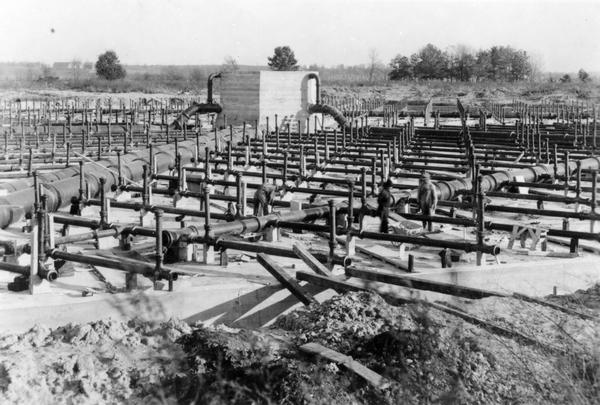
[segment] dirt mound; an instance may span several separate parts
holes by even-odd
[[[106,321],[67,326],[53,330],[37,327],[24,334],[0,337],[0,403],[174,403],[245,404],[250,403],[315,404],[378,403],[386,404],[573,403],[598,403],[600,384],[599,322],[594,319],[582,319],[548,307],[511,298],[489,298],[478,300],[457,300],[454,307],[481,319],[535,338],[540,344],[514,339],[424,304],[392,306],[375,294],[363,292],[339,295],[321,304],[315,304],[280,317],[272,328],[256,330],[234,329],[223,327],[200,327],[193,330],[181,322],[154,324],[137,321],[125,323]],[[376,388],[340,365],[308,356],[299,350],[300,344],[315,342],[348,356],[386,378],[385,388]],[[594,290],[579,293],[585,297],[597,294]]]
[[[573,294],[557,296],[549,295],[546,299],[569,307],[574,309],[587,312],[591,311],[596,313],[600,312],[600,283],[599,283],[585,290],[578,290]]]
[[[23,335],[7,335],[0,338],[0,403],[27,403],[44,404],[67,403],[144,403],[153,398],[161,398],[166,403],[175,403],[175,398],[168,395],[168,388],[182,367],[183,353],[174,340],[191,331],[187,324],[177,321],[155,324],[133,320],[127,323],[115,322],[109,320],[80,325],[69,325],[52,330],[36,326]]]
[[[583,357],[580,352],[555,353],[547,351],[544,346],[535,346],[497,335],[443,312],[421,305],[390,306],[378,295],[366,293],[349,293],[281,317],[268,334],[277,344],[256,341],[258,335],[265,339],[267,332],[227,331],[201,329],[181,339],[191,365],[188,375],[189,388],[185,399],[203,402],[210,398],[219,398],[218,402],[301,403],[508,403],[586,403],[598,394],[597,366],[593,356]],[[316,342],[349,356],[390,380],[389,389],[375,389],[350,372],[332,363],[315,361],[300,354],[295,348],[306,342]],[[473,301],[468,309],[486,319],[498,321],[524,310],[521,300],[508,299],[501,302]],[[535,332],[545,334],[547,343],[563,342],[562,338],[549,331],[554,325],[540,321],[536,323]],[[506,320],[505,325],[517,328],[527,328],[526,322],[512,323]],[[520,317],[540,317],[538,310],[532,309]],[[563,326],[567,331],[583,325],[565,322]],[[496,315],[482,310],[487,306],[501,311]],[[546,308],[548,317],[556,315]]]
[[[352,293],[336,296],[320,305],[313,305],[307,310],[294,311],[277,319],[274,326],[281,329],[295,332],[296,343],[303,344],[312,341],[316,341],[335,350],[342,351],[347,351],[360,342],[372,338],[383,331],[394,329],[414,330],[416,326],[407,311],[402,308],[388,305],[379,295],[366,293],[356,294]]]

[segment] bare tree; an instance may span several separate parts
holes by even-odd
[[[375,72],[379,63],[378,60],[378,53],[376,49],[372,47],[369,51],[369,83],[373,83],[373,80]]]
[[[79,81],[81,75],[82,63],[81,61],[77,59],[73,59],[71,62],[70,66],[73,76],[73,81],[75,82]]]
[[[233,56],[229,55],[227,55],[224,59],[223,66],[223,70],[227,72],[235,72],[239,70],[239,66],[238,62]]]
[[[529,63],[531,70],[529,77],[531,81],[537,81],[541,80],[542,76],[543,68],[543,58],[540,54],[536,53],[529,53]]]

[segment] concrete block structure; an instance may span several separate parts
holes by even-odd
[[[220,102],[228,124],[239,125],[245,122],[254,125],[255,120],[261,125],[265,125],[267,116],[273,129],[275,113],[278,115],[278,123],[282,126],[289,122],[294,128],[297,120],[301,120],[301,128],[304,129],[308,106],[317,102],[317,80],[311,76],[318,75],[318,72],[304,71],[256,71],[252,72],[228,72],[222,74],[220,90]]]

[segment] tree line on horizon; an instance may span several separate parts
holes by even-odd
[[[389,65],[391,69],[388,74],[389,80],[436,79],[456,81],[488,80],[499,81],[517,81],[529,79],[537,68],[532,62],[530,57],[526,51],[506,46],[495,46],[475,52],[464,46],[454,46],[452,51],[443,51],[434,45],[429,43],[410,56],[398,55],[392,59]]]
[[[318,70],[323,81],[333,85],[384,85],[390,81],[436,80],[447,81],[517,81],[528,80],[537,81],[542,79],[540,70],[526,51],[506,46],[497,46],[475,51],[463,45],[453,46],[444,51],[432,44],[428,44],[409,56],[397,55],[386,65],[381,62],[375,49],[369,50],[369,63],[349,66],[341,65],[327,67],[314,64],[300,66],[290,46],[279,46],[274,49],[273,56],[268,57],[267,66],[273,70]],[[95,64],[77,61],[56,63],[54,68],[41,64],[26,63],[19,69],[16,62],[11,69],[19,75],[12,80],[74,87],[102,87],[102,81],[94,81],[94,77],[114,83],[109,86],[117,88],[136,88],[145,89],[151,85],[165,90],[171,88],[185,90],[204,88],[207,75],[214,70],[229,72],[262,68],[262,66],[252,66],[240,65],[234,56],[226,56],[222,65],[189,65],[183,66],[171,65],[125,66],[120,62],[116,52],[109,50],[99,55]],[[568,83],[573,80],[569,73],[559,76],[548,74],[547,80]],[[581,68],[576,76],[582,83],[593,79]],[[0,62],[0,82],[4,73]],[[5,78],[6,83],[10,84],[11,79]]]

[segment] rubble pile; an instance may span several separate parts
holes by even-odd
[[[169,387],[173,384],[179,370],[184,369],[184,356],[180,347],[174,341],[182,335],[190,332],[189,326],[183,322],[177,321],[156,324],[134,320],[125,323],[108,320],[79,325],[71,324],[52,330],[36,326],[23,335],[7,335],[0,337],[0,403],[37,404],[72,403],[82,404],[105,403],[145,403],[150,398],[164,398],[165,402],[176,403],[175,397],[169,394]]]
[[[258,330],[236,329],[220,326],[191,328],[179,321],[155,324],[133,320],[127,323],[104,321],[49,330],[37,327],[25,334],[0,336],[0,403],[227,403],[336,404],[357,403],[462,404],[495,403],[597,403],[600,397],[599,322],[597,318],[578,318],[550,307],[511,298],[489,298],[478,300],[457,300],[454,308],[538,339],[540,345],[495,333],[484,327],[423,304],[390,305],[377,294],[362,292],[339,295],[321,304],[315,304],[280,317],[272,327]],[[299,348],[306,343],[316,343],[350,357],[384,378],[388,384],[377,387],[341,364],[303,353]]]

